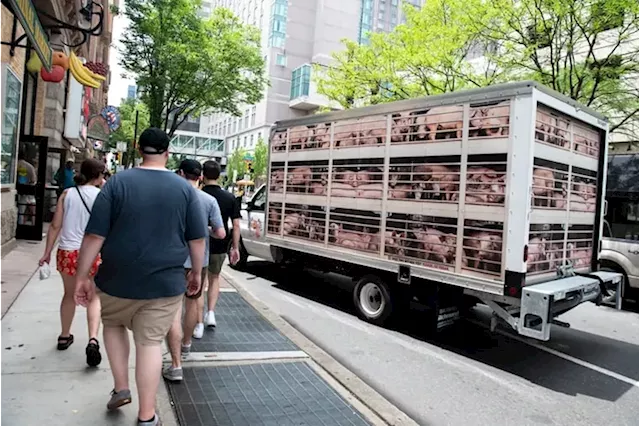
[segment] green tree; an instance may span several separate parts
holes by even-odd
[[[237,172],[236,180],[238,179],[242,179],[246,171],[246,164],[244,160],[246,150],[238,146],[231,155],[227,157],[226,173],[225,186],[235,183],[233,180],[234,171]]]
[[[266,178],[267,166],[268,148],[262,137],[260,137],[257,142],[254,151],[253,170],[252,179],[256,182],[257,180]]]
[[[145,104],[135,99],[123,99],[118,109],[120,114],[121,122],[120,126],[116,131],[111,133],[109,137],[109,148],[115,149],[118,142],[127,142],[127,150],[123,155],[123,159],[122,164],[127,167],[133,165],[135,159],[137,155],[136,150],[133,145],[135,133],[135,121],[136,111],[138,111],[138,135],[149,126],[149,114]]]
[[[405,5],[407,22],[388,34],[378,33],[370,35],[370,43],[366,46],[345,40],[345,49],[333,55],[334,63],[332,67],[314,73],[318,86],[318,91],[345,108],[442,93],[469,87],[481,87],[499,82],[532,79],[599,111],[610,119],[610,129],[638,139],[632,124],[638,121],[638,3],[631,0],[429,0],[421,10]],[[470,61],[471,53],[484,55],[483,59]]]
[[[241,115],[237,105],[257,103],[261,98],[267,82],[264,63],[261,52],[259,31],[255,27],[244,24],[226,8],[215,8],[212,17],[204,21],[198,15],[200,0],[127,0],[125,14],[130,22],[122,39],[121,64],[127,73],[135,78],[141,93],[141,99],[149,108],[151,126],[164,128],[171,137],[178,127],[189,116],[197,116],[202,113],[219,112]]]

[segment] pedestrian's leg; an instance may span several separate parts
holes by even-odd
[[[123,390],[129,390],[128,363],[130,347],[128,332],[124,326],[112,326],[105,324],[103,328],[103,338],[110,366],[114,380],[114,389],[117,393]]]
[[[205,320],[206,325],[210,327],[216,327],[217,324],[214,311],[218,299],[220,286],[219,281],[219,274],[215,274],[209,271],[209,285],[207,297],[208,297],[207,304],[208,302],[208,311]]]
[[[160,343],[154,344],[146,344],[142,342],[136,344],[136,381],[139,399],[139,407],[138,418],[140,422],[151,421],[155,418],[155,409],[157,392],[160,380],[160,376],[162,367],[162,352]]]
[[[198,304],[198,300],[196,299],[185,298],[185,314],[183,323],[182,338],[182,345],[186,347],[191,345],[191,338],[198,322],[197,309]]]
[[[136,345],[136,381],[139,398],[139,406],[138,419],[140,423],[153,422],[156,418],[155,408],[157,392],[162,368],[162,354],[161,343],[168,333],[178,314],[181,309],[183,296],[174,297],[151,300],[147,302],[145,306],[140,308],[132,320],[132,328]]]
[[[101,307],[100,298],[96,295],[91,301],[87,309],[87,316],[89,340],[85,351],[86,355],[86,361],[89,366],[94,367],[98,366],[101,363],[102,357],[100,353],[100,346],[97,338],[100,324]]]
[[[172,359],[172,367],[175,369],[181,367],[181,347],[182,335],[181,314],[181,310],[177,310],[175,317],[167,336],[167,339],[171,357]]]
[[[75,313],[76,308],[76,304],[74,300],[75,284],[75,278],[68,274],[60,272],[63,280],[64,292],[60,307],[61,333],[58,342],[58,349],[67,349],[73,342],[73,338],[70,333],[71,328]]]

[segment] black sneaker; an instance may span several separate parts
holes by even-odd
[[[102,357],[100,353],[100,348],[98,340],[94,338],[91,338],[86,348],[86,360],[87,364],[91,367],[97,367],[101,363]]]

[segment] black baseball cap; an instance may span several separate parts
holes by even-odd
[[[158,128],[148,128],[140,135],[139,142],[139,146],[141,151],[146,154],[162,154],[168,150],[170,141],[168,136],[165,132]]]
[[[200,176],[202,173],[202,168],[201,164],[197,161],[192,159],[185,159],[180,163],[179,170],[188,175],[195,176]]]

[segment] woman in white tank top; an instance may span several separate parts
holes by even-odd
[[[76,304],[74,300],[75,282],[78,254],[94,202],[104,182],[105,163],[95,159],[87,159],[82,163],[80,173],[74,178],[77,186],[66,189],[61,195],[58,201],[54,217],[48,231],[44,255],[40,260],[39,264],[50,263],[52,250],[59,239],[56,257],[57,270],[61,273],[64,285],[64,295],[60,304],[61,331],[57,345],[58,350],[65,350],[74,342],[74,337],[70,332],[73,319],[75,314]],[[99,298],[95,297],[87,309],[87,318],[89,326],[89,340],[86,350],[87,364],[94,367],[100,364],[101,360],[100,348],[97,336],[100,323],[100,305]],[[95,260],[91,270],[91,276],[95,276],[100,262],[100,255]]]

